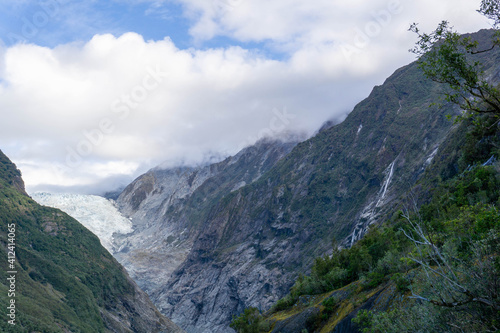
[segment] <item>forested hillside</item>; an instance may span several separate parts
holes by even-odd
[[[423,74],[438,85],[444,98],[435,102],[458,106],[461,114],[453,118],[455,125],[436,151],[420,178],[413,184],[407,184],[407,190],[361,240],[349,248],[341,248],[334,241],[332,254],[316,258],[310,274],[298,278],[287,296],[279,301],[268,311],[261,315],[258,308],[249,308],[232,322],[231,326],[239,332],[491,332],[499,331],[500,249],[500,128],[499,124],[500,112],[498,33],[496,29],[469,35],[458,35],[445,21],[430,34],[422,33],[415,24],[410,29],[418,34],[419,40],[413,51],[421,57],[416,64]],[[494,1],[482,1],[480,12],[499,24],[498,3]]]
[[[182,332],[173,323],[159,313],[146,295],[128,276],[124,269],[101,245],[98,238],[75,220],[59,210],[41,206],[26,195],[20,171],[0,150],[0,255],[2,262],[0,289],[0,296],[3,312],[0,329],[3,332]]]
[[[284,150],[280,144],[257,145],[223,162],[197,170],[176,169],[166,170],[156,169],[140,177],[121,194],[119,201],[123,212],[132,218],[136,235],[124,235],[125,247],[117,254],[125,266],[137,271],[155,303],[163,313],[187,330],[194,332],[232,332],[228,326],[234,316],[252,306],[266,312],[277,301],[286,295],[300,274],[308,274],[316,258],[332,252],[332,239],[341,247],[349,248],[362,238],[373,224],[378,225],[394,217],[410,190],[422,188],[426,181],[432,184],[419,191],[418,207],[426,200],[430,200],[430,188],[436,185],[430,175],[449,177],[478,159],[467,157],[447,163],[443,162],[447,149],[454,159],[461,153],[454,148],[447,148],[457,133],[464,136],[464,129],[449,119],[460,115],[460,108],[454,103],[438,103],[443,93],[442,85],[426,77],[416,62],[398,70],[356,107],[342,123],[324,129],[310,139]],[[378,256],[364,263],[363,256],[352,253],[336,271],[341,285],[357,280],[376,264]],[[498,51],[477,55],[485,63],[484,70],[492,77],[498,77]],[[482,30],[473,36],[481,40],[490,40],[493,31]],[[314,287],[315,292],[322,292],[340,285],[336,282],[329,286]],[[347,269],[345,261],[360,267]],[[489,151],[480,156],[488,159]],[[298,294],[310,293],[307,288]]]

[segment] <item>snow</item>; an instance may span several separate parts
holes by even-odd
[[[31,195],[34,200],[42,205],[60,209],[78,221],[97,236],[100,240],[102,245],[109,251],[113,253],[115,249],[114,244],[113,233],[117,233],[126,234],[132,232],[132,222],[121,214],[113,202],[102,197],[91,195],[69,194],[54,194],[43,192],[38,192]]]
[[[363,127],[363,126],[364,125],[360,124],[357,131],[357,134],[359,134]]]

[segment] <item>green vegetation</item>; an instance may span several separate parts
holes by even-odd
[[[498,31],[475,34],[478,39],[468,36],[461,36],[452,30],[447,22],[443,22],[432,34],[422,34],[415,24],[411,28],[420,38],[414,52],[420,56],[419,67],[428,78],[443,85],[447,101],[456,104],[466,112],[458,117],[459,123],[421,179],[401,202],[398,210],[381,225],[375,226],[352,248],[338,250],[334,245],[333,253],[316,259],[308,276],[300,276],[286,297],[277,302],[274,307],[259,320],[287,320],[297,314],[292,309],[297,308],[303,295],[336,294],[352,288],[345,301],[327,298],[321,305],[310,305],[321,310],[308,320],[315,320],[314,332],[329,332],[345,318],[350,321],[349,313],[354,313],[355,330],[367,332],[500,332],[500,170],[500,128],[497,123],[500,113],[500,95],[497,85],[485,79],[490,75],[491,63],[497,61],[497,53],[491,52],[500,45]],[[498,1],[483,0],[479,12],[494,20],[495,29],[500,23],[500,5]],[[374,305],[370,300],[374,293],[385,293],[385,305]]]
[[[334,247],[333,253],[316,259],[309,275],[299,277],[287,296],[276,303],[272,310],[259,319],[257,310],[252,311],[253,321],[260,323],[275,313],[288,311],[297,305],[301,296],[328,293],[356,282],[359,293],[392,285],[396,294],[406,295],[402,301],[394,302],[392,311],[360,311],[355,321],[364,328],[364,332],[414,332],[416,327],[425,327],[424,331],[477,331],[496,330],[500,321],[500,299],[498,282],[500,278],[500,177],[498,163],[493,166],[484,166],[477,164],[452,178],[437,185],[430,201],[415,210],[400,210],[394,217],[383,225],[372,228],[365,237],[349,249],[338,250]],[[319,318],[326,324],[334,314],[337,303],[333,298],[324,302]],[[479,156],[483,151],[476,151]],[[234,323],[242,318],[236,318]]]
[[[291,289],[290,294],[276,303],[272,310],[274,312],[285,310],[296,303],[301,295],[317,295],[338,289],[362,278],[364,288],[371,289],[386,281],[395,273],[407,271],[408,267],[404,262],[400,261],[398,255],[408,249],[411,242],[405,238],[400,229],[402,225],[397,224],[391,227],[372,228],[366,236],[352,247],[347,249],[338,250],[334,247],[333,254],[317,258],[313,264],[310,276],[300,276]]]
[[[423,206],[417,214],[412,214],[409,220],[417,226],[409,237],[415,240],[413,252],[404,257],[410,262],[418,263],[419,267],[410,285],[412,292],[407,294],[408,298],[392,310],[371,313],[367,311],[359,313],[355,321],[364,328],[363,332],[409,332],[420,331],[473,332],[496,331],[500,322],[500,305],[498,284],[500,280],[500,205],[499,198],[500,178],[498,169],[491,166],[484,167],[480,166],[457,177],[442,185],[430,203]],[[422,228],[420,233],[417,228]]]
[[[0,302],[4,310],[11,299],[15,299],[16,311],[16,326],[7,324],[6,309],[0,322],[0,332],[106,332],[106,326],[100,310],[112,308],[118,297],[127,294],[133,294],[134,291],[121,267],[101,245],[97,237],[92,234],[75,220],[58,210],[40,206],[23,193],[19,188],[22,184],[19,171],[0,151],[0,256],[3,261],[0,276]],[[7,264],[8,238],[9,226],[15,225],[15,256],[16,284],[15,297],[8,297]]]
[[[269,325],[262,320],[260,313],[257,308],[248,308],[239,316],[234,318],[230,326],[232,328],[242,333],[258,333],[262,331],[269,331]]]
[[[411,51],[421,57],[418,61],[419,66],[427,77],[443,85],[447,101],[457,104],[463,110],[469,111],[465,116],[477,113],[491,114],[496,117],[500,116],[500,93],[496,85],[488,81],[485,69],[486,65],[480,55],[488,52],[500,45],[500,34],[498,30],[487,39],[479,39],[466,35],[461,35],[453,30],[448,21],[443,21],[436,30],[428,34],[420,31],[417,24],[413,24],[409,29],[417,34],[419,38],[415,48]],[[483,0],[479,12],[486,16],[494,19],[494,26],[498,26],[499,22],[498,11],[499,13],[498,0]]]

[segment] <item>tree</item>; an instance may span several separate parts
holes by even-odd
[[[239,317],[234,317],[230,325],[230,327],[234,329],[240,333],[260,333],[260,327],[262,323],[262,318],[258,309],[251,307],[245,309],[243,313]]]
[[[494,311],[500,311],[500,258],[498,254],[500,250],[500,241],[498,231],[500,216],[495,206],[487,207],[479,205],[474,207],[465,206],[458,217],[448,222],[442,234],[429,232],[424,226],[418,212],[414,221],[407,210],[403,216],[411,226],[411,231],[403,231],[405,236],[415,244],[415,250],[408,258],[422,267],[429,288],[428,297],[413,293],[411,297],[443,307],[457,308],[467,304],[479,304],[487,307]]]
[[[481,3],[480,9],[478,11],[486,17],[493,21],[493,26],[497,29],[500,24],[500,5],[498,0],[483,0]]]
[[[478,12],[493,21],[493,32],[489,41],[479,41],[469,36],[461,35],[455,31],[448,21],[444,21],[439,24],[436,30],[430,33],[423,33],[414,22],[409,29],[418,35],[418,40],[414,48],[410,50],[419,57],[418,63],[426,76],[436,82],[444,84],[448,89],[446,93],[446,100],[456,104],[465,111],[463,117],[476,113],[489,114],[495,117],[500,117],[500,93],[495,83],[489,82],[487,75],[484,71],[480,55],[491,51],[500,46],[500,34],[498,30],[500,23],[500,0],[483,0]]]
[[[360,311],[354,321],[359,325],[364,333],[436,332],[500,332],[500,212],[495,205],[478,204],[474,206],[463,206],[457,216],[440,220],[440,227],[435,228],[421,217],[414,201],[411,210],[404,210],[402,215],[409,227],[400,229],[413,244],[414,250],[405,256],[407,260],[419,264],[419,269],[411,271],[410,297],[414,302],[403,299],[399,301],[395,300],[391,310],[378,312]]]

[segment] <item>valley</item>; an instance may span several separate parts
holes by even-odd
[[[326,127],[304,142],[284,142],[277,140],[263,140],[220,162],[199,167],[153,168],[126,187],[116,200],[115,220],[100,237],[141,288],[146,291],[160,311],[188,332],[198,333],[221,332],[235,332],[229,326],[234,317],[251,307],[264,313],[289,293],[299,275],[308,274],[317,257],[332,253],[332,241],[341,248],[349,249],[363,239],[373,225],[378,225],[392,218],[410,192],[420,187],[436,164],[445,159],[443,149],[457,134],[458,126],[446,118],[458,115],[459,111],[454,104],[428,106],[441,94],[437,84],[425,78],[414,62],[398,70],[380,86],[375,87],[369,97],[357,105],[342,123]],[[491,77],[500,77],[500,69],[494,61],[489,69]],[[82,223],[92,229],[93,222],[81,215]],[[489,31],[480,31],[477,38],[487,38]],[[68,212],[83,204],[76,200]]]

